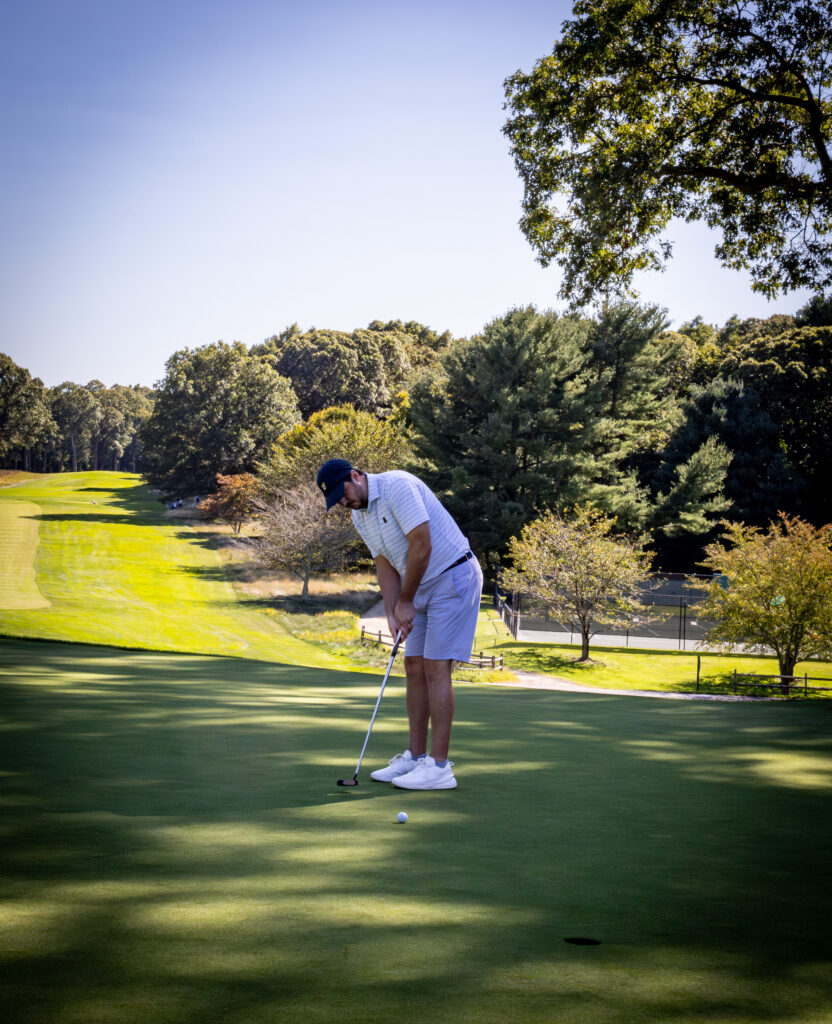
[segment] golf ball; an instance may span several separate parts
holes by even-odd
[[[397,818],[398,823],[405,823],[408,819],[408,814],[402,811],[398,813]]]

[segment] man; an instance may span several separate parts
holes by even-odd
[[[409,747],[390,761],[387,767],[371,773],[371,778],[407,789],[452,789],[458,785],[447,756],[455,705],[451,674],[453,661],[468,661],[473,647],[482,588],[482,572],[457,524],[428,487],[413,474],[396,470],[374,475],[355,470],[347,460],[334,459],[321,466],[316,481],[326,498],[327,510],[337,504],[351,509],[354,526],[373,556],[390,632],[405,637],[406,699],[409,723]],[[432,742],[428,751],[429,725]]]

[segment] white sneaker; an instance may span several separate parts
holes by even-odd
[[[428,790],[451,789],[456,788],[457,781],[452,771],[453,762],[448,761],[444,768],[438,767],[434,759],[429,755],[417,761],[413,770],[392,779],[393,785],[401,788],[415,790]]]
[[[386,768],[379,769],[371,773],[370,776],[373,780],[381,782],[391,782],[397,777],[411,772],[416,766],[418,762],[412,756],[410,750],[405,750],[403,754],[397,755],[390,760]]]

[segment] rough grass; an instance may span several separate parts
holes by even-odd
[[[829,705],[704,705],[610,696],[459,686],[453,749],[460,789],[446,793],[405,793],[369,782],[367,773],[401,747],[406,712],[400,683],[390,685],[356,790],[339,789],[335,779],[352,774],[378,684],[378,678],[256,661],[0,640],[0,771],[3,777],[0,867],[0,995],[4,1024],[282,1024],[378,1024],[409,1020],[451,1024],[698,1024],[826,1024],[832,1016],[832,889],[823,881],[832,837],[832,719]],[[598,939],[598,946],[568,944],[573,937]]]
[[[17,499],[8,499],[0,502],[0,548],[3,568],[0,572],[0,609],[25,609],[49,607],[49,603],[40,592],[36,582],[35,563],[39,540],[39,531],[36,517],[40,507],[28,501]]]

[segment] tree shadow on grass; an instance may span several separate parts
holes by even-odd
[[[177,530],[175,536],[190,544],[193,544],[214,551],[234,546],[240,542],[236,536],[217,530],[203,529],[198,531],[190,530]],[[204,524],[204,519],[197,522]]]
[[[2,642],[0,705],[4,720],[3,869],[7,943],[2,954],[4,1020],[16,1024],[52,1019],[172,1024],[256,1021],[381,1022],[412,1017],[439,1021],[520,1022],[743,1021],[822,1019],[831,1004],[829,919],[832,897],[813,872],[795,869],[796,835],[802,864],[823,865],[832,841],[829,785],[809,767],[783,781],[788,758],[832,759],[831,719],[821,707],[755,705],[695,706],[581,694],[459,690],[454,738],[460,789],[445,793],[405,793],[370,782],[366,774],[390,755],[404,728],[404,698],[398,685],[386,694],[357,790],[338,790],[336,778],[352,775],[379,679],[230,659],[115,652],[107,649]],[[597,937],[599,947],[569,946],[566,936]],[[394,820],[401,808],[411,816],[405,827]]]
[[[91,511],[89,512],[57,513],[42,513],[29,516],[27,518],[43,522],[70,522],[74,521],[86,524],[98,523],[104,525],[158,526],[160,521],[143,511],[131,513]]]

